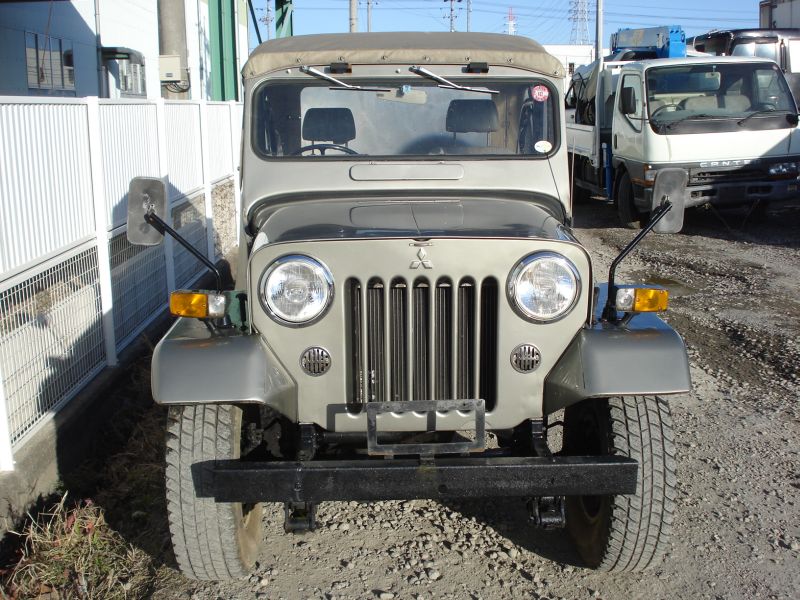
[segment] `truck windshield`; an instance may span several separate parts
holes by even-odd
[[[256,90],[253,107],[254,147],[260,155],[269,159],[301,159],[348,160],[369,157],[417,156],[431,158],[442,155],[513,157],[544,157],[553,151],[558,141],[557,92],[547,81],[532,79],[522,81],[453,79],[460,86],[493,90],[497,93],[481,93],[474,90],[443,87],[434,80],[409,73],[409,77],[396,80],[346,81],[351,87],[332,85],[316,77],[300,80],[268,82]]]
[[[752,115],[756,117],[745,122],[747,129],[766,126],[770,128],[788,127],[787,113],[796,113],[795,104],[785,80],[777,65],[766,63],[731,63],[720,63],[655,67],[648,70],[646,80],[649,118],[654,130],[659,133],[695,133],[728,130],[736,130],[743,118]]]
[[[745,56],[765,58],[778,62],[777,47],[777,42],[773,40],[762,42],[736,43],[733,47],[731,54],[733,56]]]

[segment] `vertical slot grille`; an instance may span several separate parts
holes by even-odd
[[[356,408],[365,402],[485,398],[488,410],[495,405],[497,381],[497,347],[498,283],[492,278],[477,282],[469,278],[456,282],[443,278],[433,282],[422,278],[411,282],[396,277],[388,283],[378,279],[370,279],[365,286],[360,280],[350,279],[346,287],[347,314],[351,345],[350,382],[350,408]]]
[[[413,384],[412,390],[413,394],[412,400],[420,400],[431,399],[429,388],[429,363],[428,356],[430,346],[429,342],[430,338],[430,315],[429,288],[427,282],[418,281],[414,286],[412,291],[413,301],[413,321],[412,362]]]
[[[490,411],[494,408],[496,401],[497,377],[497,321],[498,299],[498,285],[495,279],[491,278],[486,280],[481,284],[480,329],[480,350],[479,397],[485,399],[486,410]]]
[[[374,280],[368,285],[367,292],[367,395],[367,401],[386,402],[383,384],[386,375],[384,358],[386,332],[384,326],[384,287],[381,281]]]

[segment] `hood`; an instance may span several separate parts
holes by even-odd
[[[667,162],[674,161],[685,162],[748,159],[761,159],[785,156],[791,153],[800,152],[800,145],[791,142],[796,129],[778,129],[774,130],[737,132],[718,132],[711,134],[694,134],[650,136],[652,156],[667,157]],[[663,145],[663,149],[658,149],[658,145]]]
[[[474,198],[446,200],[325,200],[298,202],[255,214],[253,222],[259,233],[265,235],[267,243],[291,242],[305,240],[370,238],[494,237],[558,239],[575,241],[569,230],[543,206],[533,202],[511,199]]]

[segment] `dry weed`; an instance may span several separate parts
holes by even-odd
[[[152,581],[152,560],[145,552],[128,543],[106,523],[103,510],[90,501],[81,502],[72,508],[66,507],[66,494],[61,501],[35,519],[31,517],[21,534],[22,540],[19,559],[4,577],[7,592],[0,591],[0,596],[16,599],[35,598],[40,600],[69,598],[90,599],[125,599],[146,597]]]

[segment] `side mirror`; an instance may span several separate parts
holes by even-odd
[[[131,180],[128,196],[127,239],[131,244],[148,246],[157,245],[163,240],[163,235],[145,220],[145,215],[149,213],[154,214],[164,221],[166,216],[167,196],[166,185],[162,179],[149,177],[138,177]]]
[[[656,233],[676,233],[681,231],[683,225],[688,177],[687,171],[680,168],[666,168],[657,171],[653,190],[652,207],[655,211],[666,199],[672,204],[672,208],[657,222],[653,229]]]
[[[626,115],[636,114],[637,110],[636,101],[633,88],[627,87],[629,88],[622,88],[621,93],[620,105],[622,113]]]

